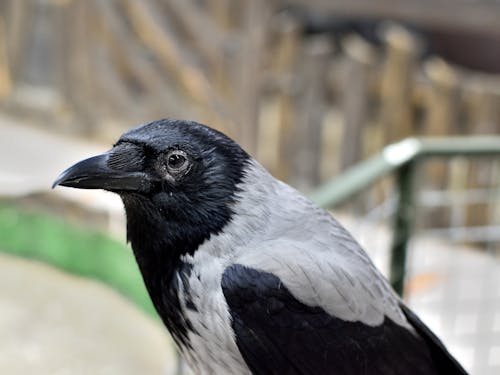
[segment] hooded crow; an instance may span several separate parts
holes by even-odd
[[[127,235],[154,306],[192,370],[198,374],[311,375],[358,374],[466,374],[462,368],[433,333],[406,307],[352,236],[329,214],[289,186],[273,177],[233,141],[221,133],[198,123],[164,118],[125,132],[109,152],[79,162],[61,174],[53,184],[78,188],[103,189],[119,194],[123,201],[127,219]]]

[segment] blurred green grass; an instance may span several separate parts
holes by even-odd
[[[13,204],[0,204],[0,251],[27,258],[39,260],[73,274],[101,281],[110,286],[126,297],[144,311],[152,316],[157,316],[148,295],[132,252],[126,245],[119,242],[102,233],[92,230],[79,228],[56,217],[45,213],[28,211],[17,207]]]

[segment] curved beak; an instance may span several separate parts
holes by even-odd
[[[150,189],[151,182],[147,174],[142,172],[121,170],[113,169],[108,166],[108,153],[104,153],[84,160],[77,163],[66,170],[53,182],[52,189],[57,185],[85,189],[102,189],[112,191],[135,191],[144,192]]]

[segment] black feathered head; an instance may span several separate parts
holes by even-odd
[[[231,218],[231,207],[234,202],[238,184],[243,177],[245,165],[250,158],[236,143],[221,133],[196,122],[168,119],[164,119],[143,125],[129,131],[122,136],[109,152],[79,162],[61,174],[54,184],[78,188],[108,190],[120,195],[126,208],[128,236],[134,248],[144,241],[151,242],[144,236],[152,236],[155,232],[159,243],[150,245],[176,247],[175,251],[181,253],[189,252],[212,234],[218,233]]]

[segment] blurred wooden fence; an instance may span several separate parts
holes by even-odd
[[[422,42],[405,28],[392,24],[380,28],[381,46],[374,46],[356,34],[345,36],[336,44],[332,34],[305,35],[301,21],[290,12],[280,11],[285,1],[175,0],[113,1],[87,0],[1,0],[0,5],[0,104],[4,111],[43,120],[44,126],[88,136],[111,139],[133,125],[161,117],[176,117],[194,119],[223,130],[241,143],[277,176],[307,190],[390,143],[412,135],[434,135],[498,133],[500,129],[500,77],[454,68],[437,57],[421,60]],[[430,184],[437,189],[478,189],[499,183],[498,165],[460,161],[429,167]],[[466,211],[467,223],[483,223],[492,218],[492,208],[483,203]],[[382,185],[374,199],[382,199],[386,189]],[[440,211],[449,222],[451,212]]]

